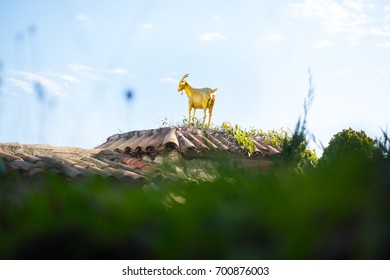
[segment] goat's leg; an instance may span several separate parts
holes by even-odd
[[[207,129],[208,127],[209,129],[211,120],[213,108],[211,106],[209,109],[209,117]]]
[[[191,123],[191,111],[192,107],[193,106],[189,105],[188,114],[189,115],[188,120],[188,127]]]
[[[204,111],[204,116],[202,124],[202,129],[204,126],[205,122],[207,115],[206,116],[207,108],[205,108]]]
[[[194,108],[192,120],[192,123],[194,126],[196,114],[196,109],[194,106],[193,110]]]

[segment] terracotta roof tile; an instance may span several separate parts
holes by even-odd
[[[224,133],[218,133],[218,131],[215,135],[219,140],[222,143],[226,146],[227,146],[229,151],[233,153],[235,153],[240,149],[238,145],[235,144],[235,139],[230,135],[228,135]]]
[[[32,177],[33,178],[43,173],[43,169],[36,167],[32,169],[28,172],[29,177]]]
[[[196,146],[187,138],[181,133],[183,132],[177,131],[177,136],[179,144],[179,145],[182,149],[182,150],[186,152],[187,151],[190,149],[196,149]]]
[[[146,150],[147,152],[154,151],[159,148],[161,147],[165,137],[163,134],[155,134],[154,136],[153,134],[153,139],[150,141],[146,147]]]
[[[116,151],[121,152],[119,153],[124,153],[126,149],[127,146],[128,148],[130,144],[137,139],[138,139],[138,137],[134,135],[134,136],[129,139],[123,138],[127,141],[125,141],[118,146],[115,150]]]
[[[124,163],[128,166],[132,166],[133,168],[137,168],[141,169],[145,167],[146,165],[147,164],[143,162],[134,158],[129,157],[125,157],[123,161],[123,163]]]
[[[96,175],[98,175],[106,179],[110,179],[110,180],[114,181],[115,177],[110,173],[99,168],[94,166],[90,166],[87,170],[94,173]]]
[[[163,140],[162,145],[165,149],[167,146],[171,146],[172,144],[177,148],[179,148],[179,144],[175,131],[175,129],[171,128],[170,128],[166,134]]]
[[[97,149],[105,149],[109,147],[109,146],[115,142],[116,142],[116,139],[111,139],[97,147]]]
[[[40,160],[41,159],[32,155],[29,155],[21,153],[18,153],[15,155],[23,159],[24,161],[29,162],[33,164]]]
[[[194,135],[190,134],[187,135],[187,139],[189,139],[194,145],[199,152],[201,152],[205,150],[209,150],[209,148],[195,137]]]
[[[11,163],[15,166],[25,171],[29,171],[35,167],[35,165],[26,161],[22,160],[15,160]]]
[[[98,175],[110,180],[124,180],[138,182],[146,178],[142,175],[127,169],[121,162],[123,155],[108,150],[92,149],[85,149],[66,147],[56,147],[45,145],[22,145],[15,143],[0,144],[0,160],[8,171],[19,171],[21,175],[27,176],[32,178],[46,172],[54,174],[60,174],[72,179],[87,176]]]
[[[210,149],[213,150],[217,150],[218,148],[209,138],[204,136],[205,135],[199,134],[198,134],[194,136],[196,137],[196,138]]]
[[[106,142],[93,149],[86,149],[67,147],[55,147],[47,145],[21,145],[17,143],[10,143],[0,144],[0,172],[15,170],[28,177],[35,177],[45,172],[58,173],[70,178],[98,175],[109,180],[116,180],[138,182],[148,178],[177,178],[183,175],[183,168],[178,168],[182,157],[204,160],[214,158],[212,152],[223,152],[241,158],[243,163],[251,168],[266,168],[271,162],[267,156],[281,153],[280,149],[266,143],[259,137],[252,137],[255,148],[250,159],[248,156],[247,151],[243,150],[233,137],[222,131],[216,131],[208,129],[201,129],[182,127],[166,127],[158,129],[135,131],[110,136]],[[162,167],[165,163],[172,167],[171,172]]]
[[[229,150],[228,146],[223,143],[215,137],[212,135],[210,134],[207,136],[210,141],[221,150],[224,151],[225,151]]]
[[[9,162],[16,160],[23,160],[19,157],[6,152],[1,152],[0,150],[0,157],[4,159]]]
[[[106,147],[106,149],[113,150],[114,150],[118,147],[124,142],[128,139],[122,138],[121,138],[116,141],[112,141],[110,145]]]
[[[90,166],[95,166],[101,169],[102,169],[109,166],[108,164],[95,158],[88,156],[87,157],[83,157],[82,160],[91,164],[93,164]]]
[[[223,131],[215,131],[208,129],[202,129],[182,127],[165,127],[163,128],[128,132],[123,134],[117,134],[112,136],[107,139],[106,143],[110,143],[109,146],[104,143],[98,147],[107,147],[105,148],[112,151],[115,146],[117,152],[129,154],[135,153],[139,156],[143,154],[160,153],[174,149],[178,150],[183,155],[189,154],[193,155],[197,153],[200,154],[210,151],[228,151],[235,154],[247,154],[247,151],[244,151],[232,136]],[[256,147],[252,154],[265,157],[274,154],[279,154],[280,150],[276,147],[273,147],[263,142],[260,137],[251,137]]]

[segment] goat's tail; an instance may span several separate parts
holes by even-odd
[[[208,107],[211,111],[212,110],[215,102],[215,95],[214,98],[209,98],[208,102],[207,103],[207,109]]]
[[[207,108],[210,108],[212,111],[212,107],[213,108],[216,97],[215,93],[214,92],[218,89],[213,89],[210,94],[210,98],[208,100],[207,104]]]

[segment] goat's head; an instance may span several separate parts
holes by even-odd
[[[185,74],[181,80],[180,80],[178,88],[178,91],[183,91],[187,82],[185,79],[189,76],[189,74]],[[180,93],[183,94],[183,93],[184,92]]]

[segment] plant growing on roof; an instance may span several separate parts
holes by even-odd
[[[252,134],[241,128],[237,125],[233,126],[230,122],[224,122],[221,128],[228,134],[234,137],[239,144],[243,150],[247,150],[248,151],[248,155],[251,155],[254,149],[256,148],[254,143],[253,142],[250,138],[250,136],[254,136]]]
[[[185,91],[188,97],[188,113],[189,117],[188,120],[188,124],[192,124],[194,120],[196,112],[196,109],[204,109],[204,116],[202,124],[202,127],[204,127],[206,118],[206,111],[209,110],[209,116],[207,128],[209,128],[214,104],[215,100],[215,91],[217,91],[217,88],[213,89],[209,88],[202,88],[200,89],[191,87],[189,83],[185,80],[190,74],[185,74],[179,83],[178,91]],[[191,119],[191,111],[193,108],[193,116]]]

